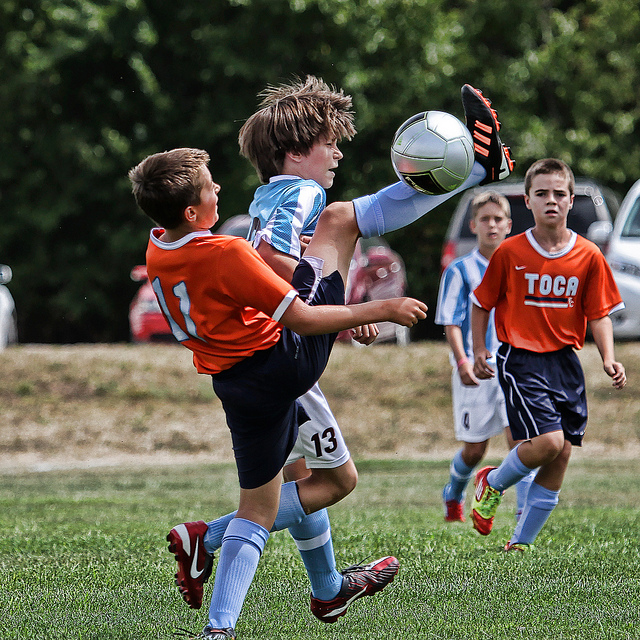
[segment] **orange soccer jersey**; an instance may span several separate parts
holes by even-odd
[[[595,244],[574,233],[567,247],[554,255],[541,249],[530,230],[504,241],[494,253],[481,283],[473,292],[474,302],[486,310],[495,309],[495,321],[498,339],[515,347],[537,352],[551,352],[570,346],[580,350],[584,343],[587,321],[601,318],[624,306],[609,267],[602,253]]]
[[[176,338],[194,352],[194,364],[199,373],[216,374],[261,350],[267,349],[278,341],[283,326],[277,322],[297,294],[291,285],[274,273],[246,240],[240,238],[214,235],[209,232],[191,233],[175,243],[164,243],[158,239],[163,233],[162,228],[151,231],[146,257],[148,275],[162,309]]]

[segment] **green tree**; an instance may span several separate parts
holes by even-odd
[[[200,146],[212,153],[212,171],[223,187],[220,206],[223,218],[245,211],[258,182],[250,165],[237,154],[237,131],[257,105],[256,94],[267,85],[312,72],[353,95],[359,134],[342,148],[346,155],[329,199],[348,198],[375,191],[395,179],[389,160],[389,143],[401,122],[420,110],[441,109],[463,117],[458,91],[465,81],[483,89],[494,101],[505,124],[503,132],[517,159],[516,177],[537,157],[555,155],[570,162],[578,174],[586,174],[623,193],[638,176],[639,14],[631,0],[525,0],[515,4],[506,0],[430,0],[220,0],[208,3],[186,0],[178,4],[164,0],[0,0],[1,49],[0,126],[0,204],[5,225],[0,242],[0,260],[11,265],[23,341],[110,341],[128,338],[127,308],[136,287],[128,278],[130,267],[143,261],[149,222],[135,210],[126,176],[128,169],[149,153],[177,146]],[[408,228],[388,237],[408,263],[410,291],[435,307],[440,246],[455,199]],[[424,336],[439,333],[423,323]]]

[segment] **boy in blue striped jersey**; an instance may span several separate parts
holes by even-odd
[[[473,349],[471,331],[471,303],[469,295],[481,281],[492,254],[511,230],[511,214],[508,199],[494,191],[484,191],[472,199],[470,229],[477,239],[477,246],[468,254],[453,261],[444,272],[441,280],[436,311],[435,322],[445,327],[445,335],[451,349],[452,379],[452,399],[455,435],[462,445],[451,461],[449,481],[443,491],[445,521],[464,521],[464,504],[465,490],[475,468],[485,455],[490,438],[504,431],[510,448],[514,446],[508,426],[504,397],[496,379],[478,380],[473,373]],[[499,345],[492,315],[487,332],[487,348],[495,354]],[[517,517],[521,509],[532,477],[524,479],[517,487]]]
[[[422,194],[400,181],[371,194],[346,202],[326,203],[326,190],[332,186],[335,173],[342,156],[337,143],[355,135],[350,97],[310,75],[305,80],[266,89],[261,106],[243,125],[239,139],[241,153],[251,161],[263,185],[257,189],[250,211],[255,223],[252,238],[258,254],[279,275],[289,282],[307,246],[322,245],[327,266],[344,258],[341,246],[362,237],[375,237],[408,225],[463,189],[504,179],[510,174],[514,164],[499,137],[500,123],[488,100],[476,89],[464,84],[461,93],[466,122],[474,141],[476,161],[467,180],[455,191],[438,195]],[[271,531],[289,529],[302,556],[311,584],[311,612],[321,621],[331,623],[343,615],[355,600],[375,594],[392,581],[400,564],[393,555],[338,571],[335,564],[327,506],[337,502],[355,487],[357,472],[335,420],[317,384],[297,400],[296,421],[299,435],[284,466],[284,478]],[[269,527],[260,528],[260,539],[252,538],[253,527],[231,512],[211,522],[197,521],[176,526],[169,534],[170,548],[178,563],[176,582],[186,602],[194,609],[202,606],[203,584],[209,578],[214,553],[222,547],[224,558],[225,540],[240,540],[252,559],[251,571],[236,571],[234,563],[219,563],[208,623],[201,636],[215,640],[235,637],[234,627],[247,590],[217,588],[219,584],[243,583],[247,589],[269,533]],[[378,331],[374,324],[356,328],[354,338],[363,344],[372,343]],[[202,565],[208,569],[193,575],[191,570]],[[303,292],[312,297],[314,289]]]
[[[302,80],[271,87],[262,92],[260,108],[245,122],[239,133],[240,152],[252,163],[262,184],[256,191],[249,209],[252,220],[250,239],[260,255],[280,276],[289,282],[327,202],[326,191],[333,186],[335,174],[343,155],[338,146],[341,140],[350,140],[356,133],[351,97],[312,75]],[[281,508],[286,511],[299,500],[308,516],[289,530],[297,544],[311,582],[311,612],[323,622],[332,622],[343,613],[366,583],[374,594],[392,577],[389,566],[398,566],[397,560],[390,555],[342,575],[336,570],[328,515],[325,507],[345,497],[357,484],[357,471],[335,418],[317,383],[299,402],[311,419],[300,424],[298,438],[285,466]],[[453,196],[454,192],[438,196],[420,194],[403,183],[395,183],[376,194],[356,199],[353,203],[333,203],[332,207],[342,207],[346,226],[355,217],[361,236],[372,237],[403,226]],[[476,161],[471,175],[457,192],[474,185],[505,178],[512,166],[508,152],[498,139],[496,115],[480,92],[467,85],[462,90],[467,123],[475,140],[478,129],[493,132],[488,147],[485,138],[476,144]],[[365,345],[374,341],[379,331],[375,324],[352,329],[353,339]],[[479,112],[482,122],[473,117]]]

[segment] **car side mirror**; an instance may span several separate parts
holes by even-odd
[[[613,226],[611,222],[607,221],[594,221],[588,228],[586,236],[587,238],[602,248],[607,246],[608,243],[613,230]]]
[[[0,264],[0,284],[4,285],[9,283],[12,279],[12,270],[9,266],[4,264]]]

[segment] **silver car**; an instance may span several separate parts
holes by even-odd
[[[508,181],[475,188],[464,192],[453,214],[446,234],[441,257],[441,268],[444,270],[452,260],[471,251],[476,246],[476,238],[472,233],[469,225],[471,217],[471,201],[479,193],[489,190],[496,191],[506,197],[510,204],[513,223],[510,235],[519,234],[534,225],[532,212],[526,208],[524,201],[524,183]],[[602,248],[612,229],[612,219],[615,215],[619,204],[614,194],[590,180],[576,177],[574,204],[567,220],[568,226],[579,234],[589,238]]]
[[[625,305],[624,309],[612,315],[614,334],[617,338],[640,339],[640,179],[631,188],[623,200],[615,220],[612,233],[605,238],[608,242],[605,252]]]
[[[9,290],[5,285],[11,281],[12,277],[12,269],[7,265],[0,264],[0,350],[4,349],[7,345],[17,342],[17,326],[15,302]]]

